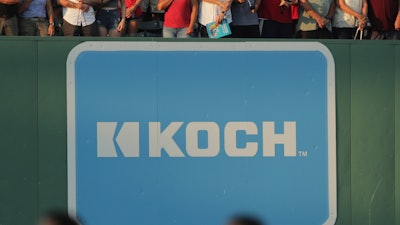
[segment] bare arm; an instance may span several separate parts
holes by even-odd
[[[20,0],[0,0],[0,3],[10,5],[15,4],[19,4],[20,2]]]
[[[217,5],[221,7],[221,8],[224,7],[225,7],[224,2],[223,2],[219,0],[202,0],[202,1]]]
[[[159,0],[159,2],[157,6],[158,10],[164,10],[168,8],[172,3],[174,0]]]
[[[46,0],[46,6],[47,14],[49,18],[49,23],[54,25],[54,16],[52,4],[51,0]]]
[[[49,18],[48,34],[49,36],[53,36],[55,32],[54,23],[54,17],[53,8],[51,0],[46,0],[46,8],[47,14]]]
[[[19,4],[18,9],[18,13],[20,14],[27,10],[32,1],[33,0],[25,0],[23,3]]]
[[[257,0],[255,1],[254,10],[251,12],[256,13],[258,10],[262,0]]]
[[[122,20],[124,20],[125,23],[126,13],[126,4],[125,0],[120,0],[121,6],[121,16]]]
[[[126,4],[125,0],[119,0],[120,5],[121,9],[121,19],[118,25],[117,30],[119,32],[123,32],[125,31],[126,21]]]
[[[316,12],[308,1],[309,0],[300,0],[300,4],[307,13],[308,14],[315,20],[317,20],[321,18],[322,17],[324,17]]]
[[[345,0],[337,0],[337,4],[340,9],[344,12],[353,16],[359,19],[360,20],[362,20],[364,14],[364,2],[367,2],[364,0],[363,2],[363,6],[362,11],[363,12],[359,13],[355,11],[351,8],[345,3]]]
[[[367,0],[363,0],[362,11],[362,15],[366,17],[368,17],[368,5]]]
[[[398,4],[399,6],[397,16],[395,23],[395,30],[400,31],[400,0],[398,0]]]
[[[312,6],[308,1],[309,0],[300,0],[300,4],[303,8],[310,16],[312,18],[317,22],[319,28],[324,28],[330,21],[323,16],[325,15],[321,15],[317,12],[316,12]],[[331,12],[333,16],[334,10],[335,5],[332,1],[332,3],[329,10],[328,17]]]
[[[134,5],[128,8],[126,8],[125,17],[128,18],[132,17],[132,14],[133,16],[139,6],[141,5],[142,0],[137,0]]]
[[[58,4],[62,5],[63,7],[70,8],[81,9],[83,4],[82,2],[76,3],[72,2],[68,0],[58,0]]]
[[[199,5],[198,0],[191,0],[191,15],[189,27],[192,31],[193,29],[198,16]]]
[[[142,1],[143,0],[137,0],[134,5],[133,8],[134,6],[134,10],[135,10],[141,5]]]

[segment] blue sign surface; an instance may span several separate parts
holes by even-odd
[[[251,213],[273,225],[301,225],[334,224],[336,217],[336,174],[334,65],[332,57],[326,47],[318,43],[224,43],[88,42],[78,46],[70,53],[67,64],[68,116],[68,198],[70,211],[81,217],[85,225],[221,225],[232,215],[238,213]]]

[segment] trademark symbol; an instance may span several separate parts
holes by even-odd
[[[308,152],[306,151],[298,151],[298,155],[301,157],[307,157],[308,156]]]

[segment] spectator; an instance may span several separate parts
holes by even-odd
[[[95,17],[95,13],[93,7],[86,3],[79,0],[59,0],[59,4],[63,6],[63,22],[62,29],[65,36],[98,36],[98,31]]]
[[[300,0],[301,7],[299,11],[298,32],[298,37],[302,38],[321,39],[328,39],[332,37],[332,28],[331,21],[335,11],[336,6],[334,0]]]
[[[120,37],[125,30],[126,22],[126,11],[125,0],[112,0],[103,5],[98,10],[96,15],[99,33],[99,36],[103,36]],[[121,17],[118,8],[119,3],[121,6]]]
[[[18,0],[0,0],[0,35],[3,35],[3,33],[8,36],[13,36],[18,35],[18,23],[17,16],[18,4],[21,2]]]
[[[372,26],[372,30],[371,39],[376,40],[388,39],[395,40],[400,40],[400,0],[369,0],[369,16]]]
[[[291,17],[293,21],[293,37],[295,36],[295,32],[294,32],[296,29],[298,22],[298,0],[293,0],[292,2],[291,9],[291,13],[292,11]]]
[[[367,0],[337,0],[337,6],[335,14],[333,20],[333,37],[337,39],[353,39],[355,34],[358,26],[361,30],[362,29],[366,28],[368,21],[367,15],[368,13],[368,7]]]
[[[232,37],[237,38],[256,38],[260,37],[259,24],[257,12],[261,2],[261,0],[234,0],[231,7],[232,19],[231,29],[232,33]]]
[[[56,211],[52,212],[47,213],[41,220],[40,219],[39,225],[79,225],[79,224],[76,220],[72,218],[67,214],[62,212]]]
[[[203,37],[208,37],[207,28],[206,30],[206,25],[212,22],[221,23],[223,19],[226,19],[229,24],[232,22],[232,17],[230,7],[232,3],[231,0],[201,0],[200,3],[199,12],[200,36]]]
[[[20,16],[19,25],[19,29],[20,35],[25,36],[53,36],[55,32],[53,9],[51,0],[22,0],[18,8],[18,12]]]
[[[134,36],[136,35],[138,31],[138,27],[142,17],[142,10],[140,6],[142,1],[143,0],[126,0],[126,14],[125,12],[127,24],[127,32],[126,32],[128,36]]]
[[[160,0],[158,4],[158,10],[165,10],[163,33],[163,38],[189,38],[193,36],[195,23],[197,21],[198,11],[198,0]]]
[[[290,1],[280,0],[262,0],[260,8],[258,14],[262,22],[262,30],[261,37],[266,38],[292,38],[294,33],[293,28],[293,23],[291,11],[291,6]]]

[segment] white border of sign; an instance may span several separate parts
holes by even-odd
[[[327,58],[327,72],[328,76],[327,80],[328,94],[327,92],[328,110],[328,172],[329,216],[323,225],[334,225],[337,217],[337,195],[336,172],[336,111],[335,88],[335,66],[333,56],[327,47],[318,42],[85,42],[78,45],[72,49],[68,56],[66,68],[67,74],[67,149],[68,171],[68,205],[69,211],[72,215],[76,216],[76,140],[75,101],[75,61],[81,52],[88,51],[319,51]]]

